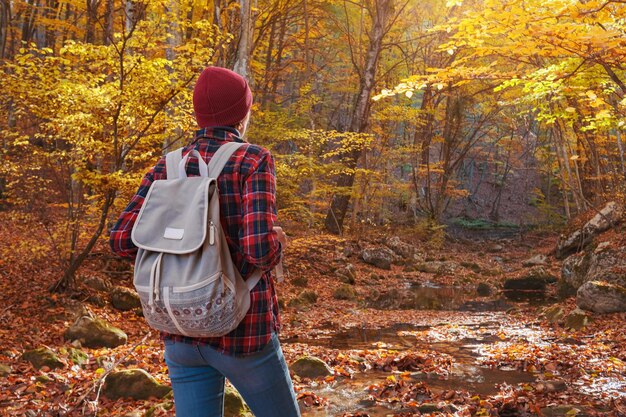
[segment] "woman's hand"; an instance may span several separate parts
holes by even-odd
[[[283,249],[287,248],[288,244],[287,236],[286,234],[280,226],[274,226],[273,229],[277,234],[278,241],[281,243]]]

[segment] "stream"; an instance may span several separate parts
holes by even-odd
[[[512,385],[531,382],[535,380],[531,373],[517,371],[497,369],[480,366],[477,361],[480,357],[480,347],[500,339],[495,335],[500,327],[496,322],[491,321],[479,326],[479,338],[463,338],[453,341],[435,341],[431,343],[419,343],[420,348],[426,348],[453,357],[452,366],[449,375],[444,378],[439,376],[416,372],[411,374],[412,379],[424,381],[433,392],[451,389],[465,389],[478,395],[494,395],[498,393],[500,384],[506,383]],[[331,384],[321,383],[311,387],[312,392],[329,400],[329,406],[320,410],[305,410],[302,416],[335,416],[347,412],[363,411],[372,417],[386,416],[395,409],[382,405],[378,405],[368,399],[368,386],[383,383],[390,376],[389,372],[371,370],[366,372],[355,373],[353,378],[340,380]],[[311,346],[321,346],[333,349],[345,350],[381,348],[402,351],[409,349],[407,342],[412,332],[426,330],[423,326],[413,326],[406,324],[380,329],[365,329],[353,328],[323,337],[312,339],[298,338],[297,342]],[[292,343],[296,341],[287,339],[284,343]],[[473,324],[469,327],[478,327]]]
[[[532,342],[539,346],[552,344],[541,330],[531,325],[523,324],[511,327],[504,311],[517,304],[507,300],[482,298],[455,288],[442,288],[429,286],[392,292],[369,302],[369,307],[373,308],[403,310],[408,309],[464,312],[460,322],[443,322],[436,324],[401,323],[378,329],[368,328],[352,328],[335,331],[329,329],[307,338],[284,339],[285,344],[294,343],[343,351],[356,350],[383,349],[403,352],[413,349],[425,349],[448,355],[452,358],[452,365],[447,375],[415,372],[411,373],[411,380],[424,381],[430,390],[435,393],[447,390],[466,390],[473,395],[489,396],[498,394],[504,384],[515,386],[521,383],[532,383],[536,381],[534,374],[511,369],[493,368],[481,365],[483,348],[512,339]],[[371,385],[384,383],[392,373],[371,369],[364,372],[357,372],[350,378],[338,378],[332,382],[313,382],[306,389],[329,401],[327,406],[319,408],[303,408],[303,417],[340,416],[344,413],[362,412],[371,417],[381,417],[403,411],[394,404],[375,402],[370,398],[368,389]],[[624,385],[613,381],[603,381],[598,389],[600,393],[608,388],[614,391],[624,390]]]

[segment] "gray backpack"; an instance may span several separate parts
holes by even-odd
[[[217,179],[227,161],[242,143],[230,142],[221,146],[211,159],[208,167],[197,150],[192,150],[183,159],[182,148],[167,154],[166,159],[167,179],[154,181],[147,195],[132,231],[132,241],[139,249],[135,263],[134,284],[141,300],[144,316],[150,326],[161,331],[193,337],[208,337],[223,336],[237,327],[246,314],[250,306],[250,291],[261,278],[262,271],[256,270],[245,282],[233,263],[220,222],[220,209]],[[185,170],[187,160],[192,153],[198,158],[200,177],[187,177]]]

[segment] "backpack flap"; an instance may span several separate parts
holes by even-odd
[[[131,234],[132,241],[139,248],[146,250],[174,254],[186,254],[191,253],[199,249],[207,238],[210,232],[208,227],[210,194],[216,189],[216,182],[215,178],[197,177],[170,180],[158,180],[154,181],[146,197]]]

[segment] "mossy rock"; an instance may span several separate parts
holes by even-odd
[[[440,407],[439,408],[436,404],[426,403],[419,406],[418,407],[418,411],[421,413],[431,413],[440,412],[442,411]]]
[[[142,307],[141,306],[141,302],[138,294],[134,291],[128,288],[120,286],[116,286],[110,293],[110,300],[113,307],[119,310],[123,311],[127,311]]]
[[[84,346],[95,348],[107,347],[112,348],[125,344],[127,341],[127,335],[121,330],[100,319],[84,316],[79,318],[76,322],[65,331],[64,336],[66,340],[74,341],[78,341]]]
[[[90,296],[89,296],[86,301],[91,304],[97,307],[104,307],[108,304],[107,303],[106,299],[102,296],[98,294],[94,294]]]
[[[605,313],[626,312],[626,288],[620,285],[601,281],[589,281],[581,286],[578,290],[576,300],[577,304],[580,308],[598,313]]]
[[[564,318],[565,314],[564,309],[560,306],[559,305],[555,305],[545,309],[543,312],[543,316],[546,318],[549,323],[557,323],[559,322]]]
[[[6,377],[12,373],[12,368],[10,365],[4,364],[0,364],[0,377]]]
[[[564,326],[569,329],[576,330],[580,330],[584,328],[589,323],[589,318],[586,313],[582,309],[576,308],[565,317]]]
[[[244,417],[251,416],[250,410],[239,393],[234,388],[230,386],[226,386],[225,390],[224,399],[224,417]]]
[[[492,295],[493,291],[492,287],[488,284],[484,282],[482,282],[477,285],[476,292],[479,296],[487,296]]]
[[[291,371],[302,378],[309,378],[314,379],[320,377],[325,377],[333,374],[332,370],[325,362],[318,358],[313,356],[303,356],[295,361],[290,367]]]
[[[45,384],[51,381],[52,380],[48,375],[42,374],[44,375],[39,375],[34,379],[38,382]]]
[[[361,258],[365,263],[373,265],[379,268],[387,270],[391,270],[391,265],[395,260],[396,256],[393,251],[386,247],[377,247],[375,248],[370,248],[364,249],[361,253]]]
[[[144,413],[142,417],[152,417],[156,415],[163,415],[174,408],[173,392],[172,390],[161,399],[161,402],[152,406]],[[130,413],[129,417],[136,417]]]
[[[438,272],[441,263],[434,261],[430,262],[425,262],[415,265],[415,270],[419,272],[429,273],[433,273],[433,274]]]
[[[159,384],[152,376],[142,369],[131,369],[115,372],[111,372],[106,378],[103,388],[103,395],[109,399],[116,400],[121,398],[139,400],[146,400],[153,397],[158,398],[164,398],[171,390],[170,386]]]
[[[316,292],[312,290],[304,290],[299,294],[298,299],[301,304],[314,304],[317,302],[318,296]]]
[[[98,291],[108,291],[113,287],[109,279],[92,276],[86,277],[82,280],[83,285]]]
[[[54,352],[47,348],[42,347],[32,350],[27,351],[22,355],[22,359],[31,363],[35,368],[39,369],[45,366],[51,369],[63,368],[65,365]]]
[[[89,362],[89,357],[86,353],[79,349],[74,348],[70,348],[68,352],[68,357],[71,362],[75,364],[80,366],[85,364]]]
[[[473,262],[461,262],[460,265],[465,268],[468,269],[472,270],[473,272],[477,273],[481,272],[482,268],[477,263]]]
[[[347,265],[335,271],[335,274],[340,281],[347,284],[354,285],[356,282],[356,271],[355,267],[351,264],[347,264]]]
[[[308,285],[308,278],[307,278],[303,276],[299,276],[290,281],[294,286],[301,287],[307,287]]]
[[[546,407],[541,409],[541,415],[545,417],[586,417],[590,415],[587,408],[585,406],[571,405],[558,405],[556,406],[552,406]]]
[[[357,293],[355,289],[351,285],[347,284],[342,284],[333,291],[333,297],[338,300],[353,300],[357,298]]]
[[[370,275],[370,279],[375,280],[380,280],[384,279],[384,275],[380,275],[376,273],[371,273]]]

